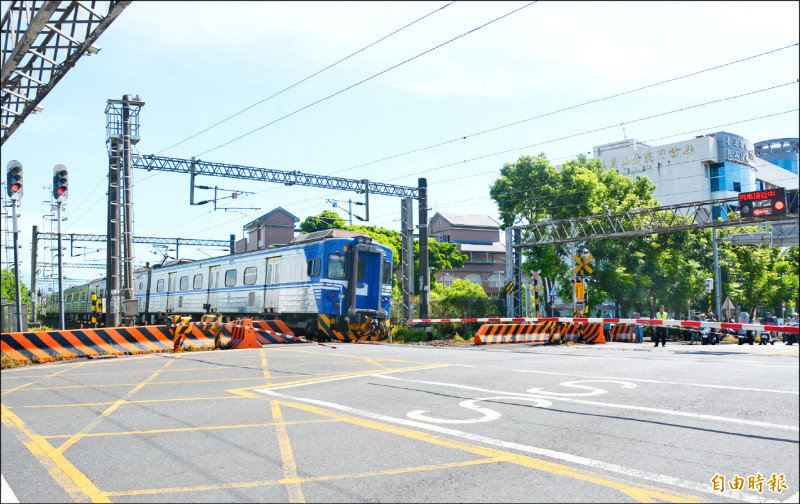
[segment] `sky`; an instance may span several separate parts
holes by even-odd
[[[69,169],[70,196],[64,209],[63,233],[106,234],[108,157],[105,125],[107,100],[137,94],[145,103],[140,112],[140,140],[135,149],[140,153],[342,177],[416,187],[421,176],[428,180],[430,217],[436,212],[500,216],[488,192],[504,164],[544,152],[554,165],[593,151],[594,146],[630,138],[658,145],[725,130],[754,141],[798,136],[798,44],[800,37],[798,2],[211,2],[132,2],[95,43],[103,49],[96,55],[82,57],[41,103],[45,110],[29,117],[2,146],[2,166],[14,158],[24,165],[24,193],[20,207],[21,281],[30,286],[31,228],[50,232],[50,189],[53,167],[61,163]],[[231,234],[243,238],[243,225],[280,206],[302,220],[334,207],[326,200],[364,201],[358,193],[213,177],[198,177],[196,183],[250,194],[218,201],[218,207],[189,205],[189,175],[134,169],[134,235],[227,240]],[[370,195],[369,224],[400,231],[400,198]],[[64,263],[105,262],[104,243],[82,243],[87,249],[67,249]],[[226,254],[222,248],[180,246],[180,257],[199,259]],[[136,245],[136,264],[161,262],[164,253],[150,245]],[[67,284],[103,276],[104,270],[66,268]],[[211,199],[213,191],[196,190],[195,200]],[[40,248],[39,261],[49,261],[49,252]],[[355,215],[363,216],[363,206],[353,206]],[[357,51],[362,51],[309,78]],[[12,256],[5,247],[2,261]]]

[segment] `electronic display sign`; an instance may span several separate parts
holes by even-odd
[[[767,215],[779,215],[787,213],[786,197],[784,188],[775,188],[749,192],[739,194],[739,206],[741,217],[753,217]]]

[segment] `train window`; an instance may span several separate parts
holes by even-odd
[[[180,278],[179,286],[179,290],[183,291],[188,290],[188,276],[184,276]]]
[[[225,272],[225,286],[228,287],[234,286],[236,283],[237,272],[234,268]]]
[[[194,276],[193,281],[193,289],[201,289],[203,284],[203,276],[202,274],[198,274]]]
[[[308,261],[307,274],[311,277],[320,275],[320,264],[321,262],[319,258],[315,258]]]
[[[340,255],[337,253],[333,254],[330,254],[328,258],[328,268],[327,274],[328,278],[342,280],[346,278],[346,272],[345,263],[346,259],[345,256]]]
[[[143,290],[143,282],[139,282],[138,286],[138,290],[139,292],[143,292],[144,288]]]
[[[156,288],[156,292],[163,292],[164,290],[165,283],[164,279],[159,279],[157,282]]]
[[[366,276],[366,259],[363,257],[359,257],[358,259],[357,280],[362,281],[364,281]]]
[[[256,283],[257,271],[256,267],[248,267],[244,269],[243,281],[244,285],[252,285]]]
[[[392,270],[391,266],[392,266],[390,262],[385,260],[382,267],[382,283],[385,285],[390,284],[392,280]]]

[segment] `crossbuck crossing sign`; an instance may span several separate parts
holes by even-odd
[[[585,257],[585,258],[581,259],[577,254],[573,256],[577,264],[577,265],[573,270],[573,274],[583,275],[582,270],[586,270],[586,274],[592,274],[593,270],[587,263],[594,257],[590,254]]]

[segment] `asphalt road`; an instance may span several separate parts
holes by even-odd
[[[145,355],[98,360],[79,360],[2,371],[2,448],[3,502],[69,502],[73,501],[152,502],[622,502],[635,501],[798,502],[800,446],[798,347],[724,345],[711,347],[673,343],[655,349],[652,344],[611,343],[597,346],[525,344],[454,348],[380,344],[290,345],[248,350]]]

